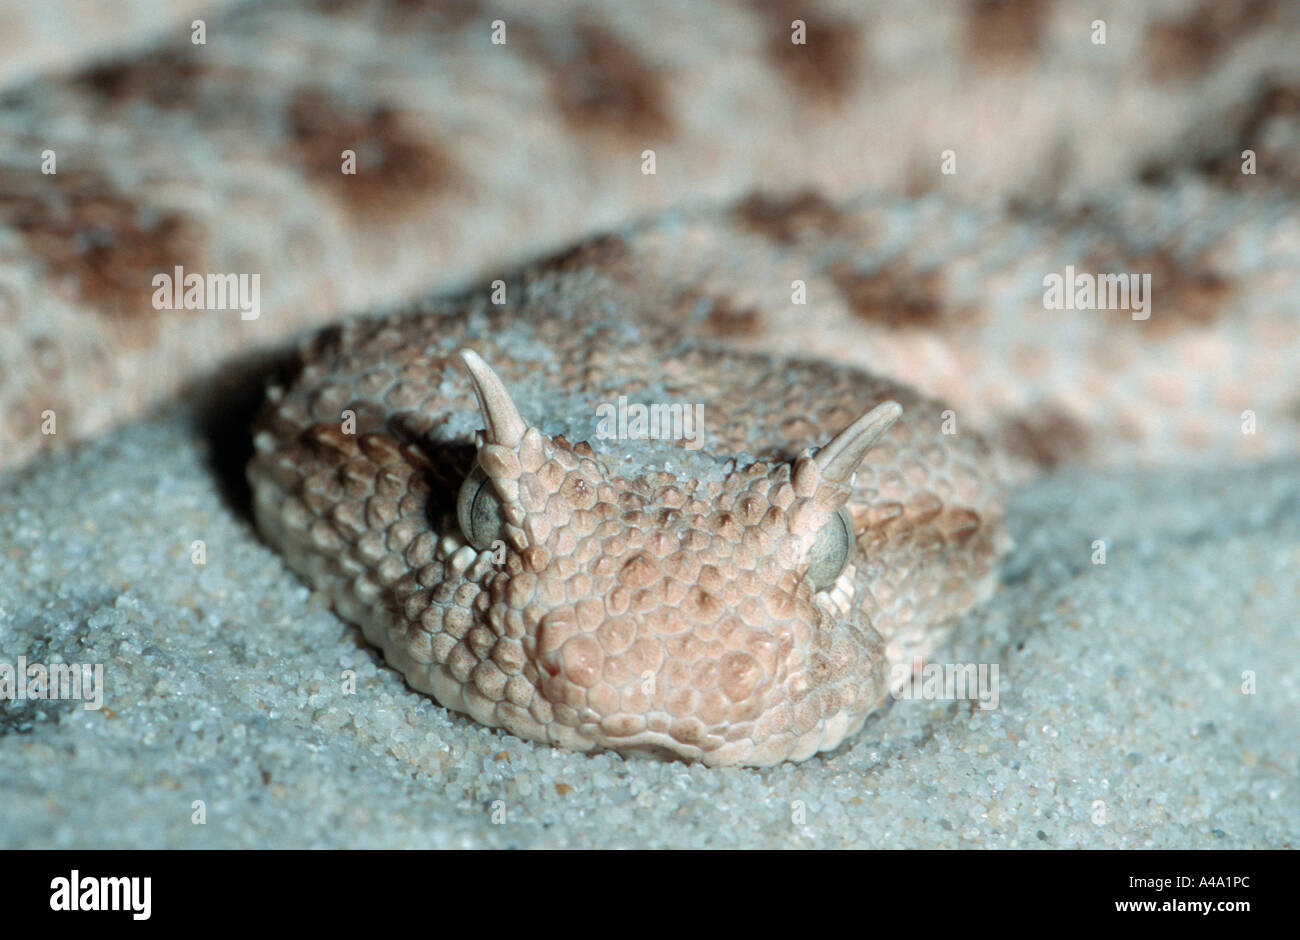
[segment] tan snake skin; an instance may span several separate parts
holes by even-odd
[[[258,524],[271,542],[419,688],[480,721],[530,739],[586,749],[650,750],[713,763],[767,764],[836,747],[884,699],[891,674],[935,650],[960,614],[993,591],[995,559],[1009,542],[1002,528],[1003,476],[1085,446],[1061,417],[1046,418],[1036,450],[995,455],[975,433],[945,426],[958,412],[860,369],[738,350],[747,345],[786,348],[813,348],[839,314],[831,303],[808,310],[789,299],[790,276],[802,274],[810,290],[874,290],[878,310],[848,359],[871,359],[871,332],[902,306],[872,272],[873,242],[891,208],[872,202],[840,210],[814,198],[775,201],[758,198],[724,216],[672,217],[622,238],[606,237],[533,268],[490,293],[351,323],[312,342],[294,383],[273,389],[250,469]],[[1111,363],[1120,394],[1062,395],[1089,408],[1079,421],[1103,430],[1128,381],[1142,385],[1162,376],[1160,357],[1123,355],[1144,323],[1088,311],[1052,311],[1042,330],[1096,338],[1079,355]],[[598,407],[622,397],[641,402],[702,403],[704,435],[698,451],[683,441],[601,439]],[[473,432],[482,426],[477,458],[503,506],[500,553],[470,545],[454,496],[474,465]],[[1180,388],[1206,402],[1172,436],[1204,427],[1218,441],[1242,436],[1228,372],[1180,378]],[[835,476],[817,468],[846,444],[839,436],[812,460],[803,454],[888,400],[902,404],[902,416],[868,452],[857,448]],[[855,543],[838,581],[820,586],[808,575],[815,542],[847,496]],[[1251,355],[1281,370],[1296,347],[1296,322],[1263,299],[1242,305],[1242,330],[1272,329],[1286,342]],[[909,339],[959,362],[964,336],[997,315],[990,302],[954,315],[949,346],[936,351],[929,331]],[[991,402],[984,389],[998,381],[995,346],[965,378],[962,401]],[[1018,264],[969,246],[960,258],[993,284]],[[1295,294],[1296,268],[1265,252],[1263,267]],[[893,366],[907,361],[908,322],[889,324]],[[1164,341],[1208,342],[1204,330],[1185,324]],[[462,373],[458,352],[467,347],[489,362],[471,357],[473,383]],[[1057,377],[1042,372],[1038,392],[1051,401]],[[945,243],[936,233],[925,242],[938,254]],[[961,223],[947,213],[939,231]]]
[[[242,357],[358,310],[389,309],[308,340],[298,375],[276,385],[255,433],[254,511],[263,534],[420,689],[480,721],[534,740],[760,766],[833,748],[885,700],[893,671],[937,649],[960,616],[995,588],[1006,483],[1059,463],[1242,459],[1300,451],[1300,220],[1300,74],[1297,7],[1267,0],[1077,4],[1022,0],[941,5],[919,17],[911,3],[757,2],[533,5],[380,1],[129,5],[116,22],[66,0],[49,8],[84,29],[81,48],[49,45],[35,9],[0,9],[7,41],[0,113],[0,465],[106,430]],[[155,310],[148,280],[179,265],[196,272],[260,272],[264,314],[246,322],[230,310]],[[1065,269],[1151,274],[1152,312],[1046,309],[1043,276]],[[601,438],[596,410],[620,400],[701,407],[703,444]],[[501,509],[499,548],[467,547],[456,496],[477,460]],[[845,505],[854,542],[833,585],[812,576]],[[188,19],[207,14],[208,44],[190,43]],[[793,20],[807,23],[808,45],[789,43]],[[58,153],[58,173],[38,172],[45,151]],[[1106,45],[1088,41],[1096,19],[1109,27]],[[1258,155],[1257,175],[1239,171],[1245,149]],[[340,173],[343,152],[356,154],[358,174]],[[490,43],[494,22],[508,25],[508,43]]]
[[[1080,435],[1097,430],[1092,459],[1123,459],[1183,433],[1158,429],[1143,389],[1121,381],[1111,390],[1127,407],[1095,430],[1081,402],[1041,402],[1036,370],[1078,387],[1110,374],[1073,358],[1080,343],[1041,315],[1031,331],[1006,326],[1024,307],[1003,308],[987,329],[968,328],[960,346],[1001,364],[994,398],[957,396],[979,363],[925,355],[926,342],[948,344],[955,313],[994,297],[996,284],[969,280],[957,259],[973,247],[1001,268],[1055,240],[1061,250],[1024,273],[1095,264],[1155,273],[1165,316],[1153,330],[1193,318],[1211,338],[1238,331],[1236,292],[1273,289],[1255,277],[1257,241],[1240,221],[1259,217],[1272,261],[1296,247],[1283,219],[1299,176],[1300,7],[1267,0],[1066,3],[1035,0],[930,4],[831,1],[492,4],[489,0],[300,0],[205,4],[207,44],[193,45],[188,22],[196,5],[133,0],[108,15],[84,0],[0,5],[5,85],[0,98],[0,467],[106,430],[248,354],[340,317],[427,292],[502,277],[521,262],[667,207],[739,201],[756,189],[789,197],[812,188],[833,203],[867,190],[904,196],[877,235],[878,278],[838,278],[859,311],[886,310],[881,323],[815,337],[816,351],[858,355],[857,338],[870,336],[870,366],[1026,430],[1017,436],[1042,439],[1043,414],[1065,413]],[[261,316],[251,321],[228,309],[155,310],[149,279],[178,265],[189,271],[262,274]],[[1189,360],[1244,376],[1254,369],[1241,343],[1278,352],[1280,340],[1266,330],[1231,338],[1231,355],[1194,358],[1177,329],[1175,340],[1132,351],[1182,375]],[[962,227],[927,245],[948,199],[970,208]],[[1266,378],[1257,411],[1278,404],[1292,386]],[[1259,175],[1242,177],[1238,154],[1249,147],[1259,155]],[[834,290],[813,292],[808,310],[842,304]],[[1281,453],[1286,439],[1260,434],[1250,446]],[[889,330],[914,353],[894,364]],[[1093,19],[1109,24],[1106,45],[1090,42]],[[74,71],[31,75],[46,67],[91,59]],[[357,154],[357,174],[339,172],[344,149]],[[793,20],[806,23],[806,45],[790,43]],[[58,156],[57,174],[40,172],[46,150]],[[490,43],[496,20],[508,26],[505,45]],[[945,150],[955,153],[956,174],[939,172]],[[656,152],[656,174],[641,173],[646,149]],[[910,216],[906,200],[923,198],[929,211]]]

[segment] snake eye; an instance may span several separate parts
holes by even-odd
[[[487,476],[479,465],[475,464],[474,468],[462,484],[457,498],[457,517],[464,537],[475,548],[481,551],[490,549],[494,541],[503,538],[504,520],[501,510],[501,503]]]
[[[809,557],[807,575],[816,591],[822,591],[832,586],[847,564],[850,549],[854,543],[852,521],[847,508],[841,507],[818,533]]]

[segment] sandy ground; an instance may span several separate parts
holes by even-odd
[[[965,620],[949,659],[998,666],[998,707],[984,709],[969,701],[896,701],[872,718],[861,735],[834,755],[757,772],[565,753],[486,730],[415,693],[289,572],[252,530],[240,484],[235,430],[212,435],[182,406],[111,436],[0,477],[0,663],[102,663],[105,688],[100,710],[78,701],[0,702],[0,847],[592,846],[951,847],[1295,847],[1300,840],[1300,480],[1294,461],[1257,467],[1065,474],[1019,491],[1010,521],[1018,546],[1004,564],[1004,586],[993,601]],[[1106,565],[1092,564],[1097,539],[1106,542]],[[191,561],[196,539],[206,545],[206,565]],[[344,694],[347,670],[355,672],[355,694]]]

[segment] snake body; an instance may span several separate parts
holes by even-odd
[[[1300,324],[1279,300],[1300,296],[1287,217],[1235,199],[1208,220],[1162,233],[1163,250],[1179,258],[1194,244],[1227,255],[1243,231],[1232,222],[1251,211],[1265,250],[1234,266],[1235,316],[1229,324],[1162,309],[1143,322],[1124,311],[1044,310],[1040,254],[1009,253],[962,232],[967,210],[946,203],[756,196],[724,210],[677,214],[592,239],[469,294],[345,322],[307,343],[295,379],[275,387],[257,429],[249,473],[260,530],[419,690],[491,727],[569,748],[656,752],[712,764],[762,765],[832,749],[861,726],[913,663],[937,650],[959,617],[995,589],[1007,483],[1056,462],[1211,450],[1242,455],[1260,438],[1241,434],[1242,402],[1284,402],[1296,392],[1290,380],[1250,386],[1257,367],[1282,375],[1300,340]],[[682,407],[704,419],[692,438],[609,432],[602,420],[620,401]],[[987,294],[964,300],[955,278],[931,288],[934,310],[914,292],[928,279],[899,258],[924,252],[945,271],[965,271]],[[1198,350],[1231,368],[1171,371],[1170,350]],[[1269,447],[1295,442],[1281,408],[1270,409]],[[1031,221],[1035,248],[1046,255],[1065,232]],[[950,402],[913,390],[905,380],[951,393]],[[1187,306],[1164,277],[1164,302]],[[889,246],[900,229],[917,243]],[[1266,330],[1278,344],[1251,341]]]

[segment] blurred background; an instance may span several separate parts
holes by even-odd
[[[1172,212],[1174,229],[1207,215],[1251,214],[1241,198],[1273,209],[1293,206],[1300,168],[1300,5],[1279,0],[1154,0],[1144,3],[999,0],[929,3],[817,0],[496,3],[491,0],[175,0],[0,2],[0,466],[21,463],[38,451],[102,431],[237,359],[340,316],[428,292],[462,287],[581,238],[663,209],[723,203],[753,192],[938,196],[981,207],[990,226],[1009,213],[1049,213],[1058,227],[1084,221],[1124,232],[1126,244],[1105,249],[1161,268],[1180,306],[1198,310],[1222,304],[1228,291],[1212,256],[1157,257],[1142,244],[1144,216]],[[158,312],[151,303],[150,277],[179,265],[194,271],[261,272],[263,315],[238,322],[225,311]],[[1172,193],[1171,207],[1149,211],[1137,198]],[[39,432],[46,410],[59,414],[58,436]],[[1242,175],[1244,150],[1255,153],[1259,175]],[[342,173],[343,153],[354,153],[355,174]],[[950,152],[955,173],[939,169]]]

